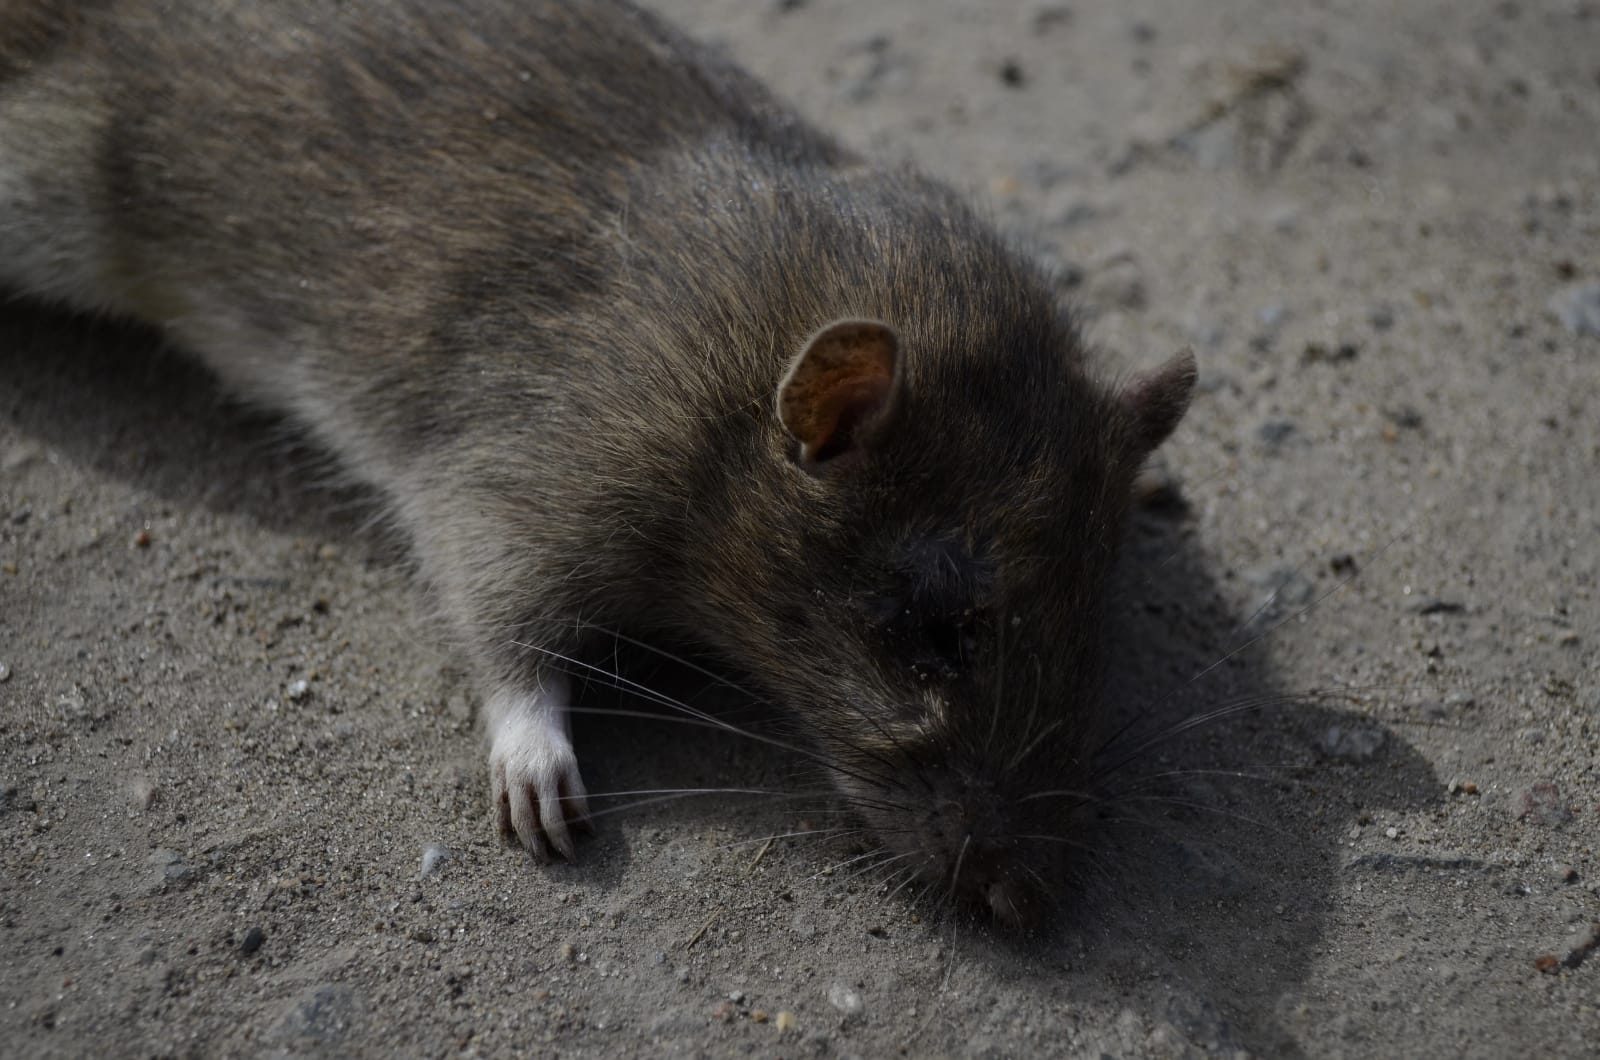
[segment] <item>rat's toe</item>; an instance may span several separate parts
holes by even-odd
[[[546,711],[524,710],[507,712],[496,731],[489,758],[496,816],[502,831],[514,833],[520,843],[542,861],[550,861],[555,851],[569,861],[576,860],[576,849],[570,827],[587,823],[588,814],[586,794],[571,743],[561,725]]]

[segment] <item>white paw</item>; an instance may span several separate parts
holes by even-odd
[[[493,802],[500,830],[513,835],[541,861],[552,860],[551,847],[569,861],[577,858],[572,829],[590,830],[586,794],[570,739],[565,712],[565,684],[547,678],[538,693],[499,692],[486,704],[491,738],[489,759]]]

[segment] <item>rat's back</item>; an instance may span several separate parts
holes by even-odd
[[[257,362],[360,333],[363,348],[407,343],[426,324],[416,307],[437,305],[440,289],[494,255],[520,266],[536,246],[547,267],[518,270],[530,303],[560,303],[589,273],[596,232],[629,210],[629,178],[665,156],[717,139],[765,154],[827,164],[838,154],[747,76],[644,12],[612,0],[571,4],[484,0],[448,5],[422,0],[223,2],[13,0],[0,15],[0,284],[83,308],[110,309],[164,326],[246,392],[283,401],[281,367]]]

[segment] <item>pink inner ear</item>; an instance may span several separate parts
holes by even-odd
[[[854,443],[863,426],[869,426],[883,406],[892,380],[885,378],[880,380],[864,380],[841,388],[829,397],[835,402],[825,417],[827,427],[812,440],[803,440],[803,444],[811,451],[805,457],[816,463],[826,462],[848,451]]]
[[[891,328],[873,321],[840,321],[818,333],[795,360],[779,387],[777,409],[782,426],[801,444],[800,463],[813,469],[859,455],[887,421],[895,404],[899,382],[897,340]]]

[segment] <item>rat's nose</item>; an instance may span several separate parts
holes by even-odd
[[[997,880],[991,882],[984,888],[983,899],[997,919],[1013,928],[1023,928],[1033,921],[1033,904],[1025,893],[1026,889],[1011,880]]]
[[[1028,928],[1037,923],[1046,903],[1042,881],[1023,862],[1023,853],[1013,845],[987,843],[968,836],[965,841],[965,849],[954,868],[956,888],[969,899],[988,907],[997,920],[1014,929]]]

